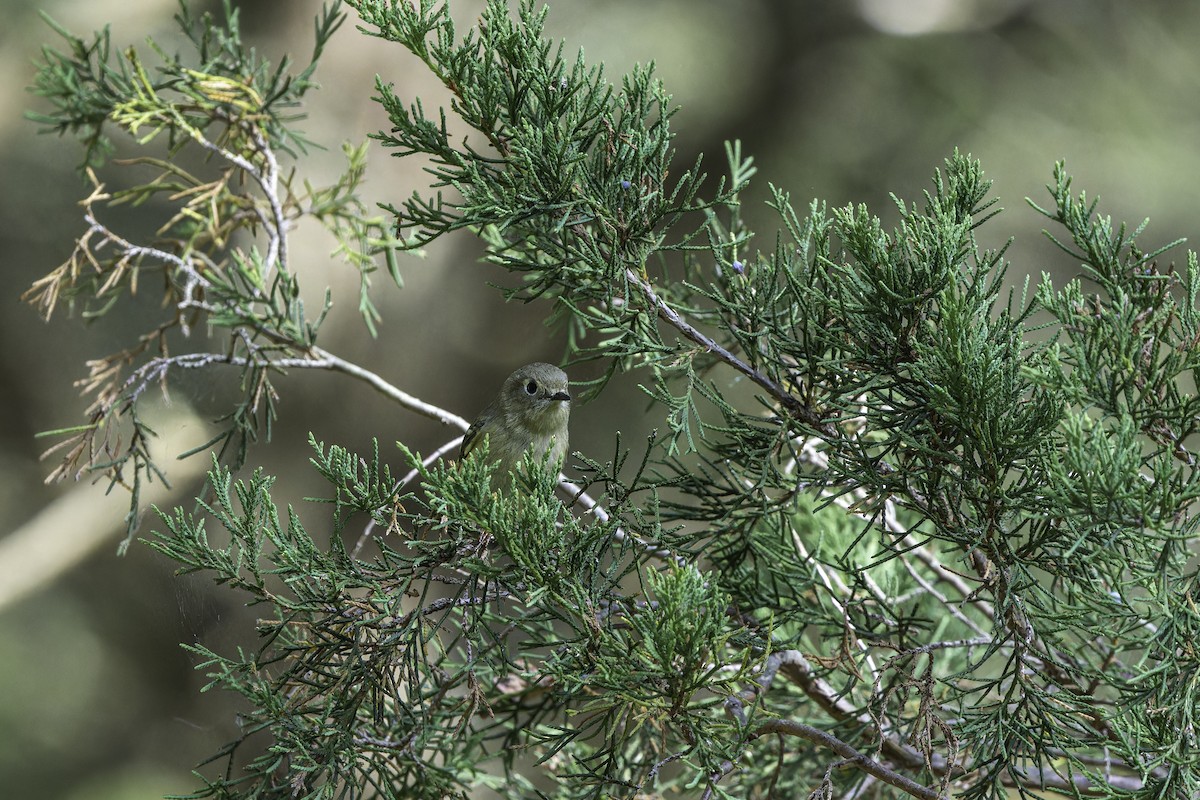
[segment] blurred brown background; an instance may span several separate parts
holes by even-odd
[[[760,169],[745,209],[764,249],[772,247],[774,222],[763,206],[768,180],[788,190],[801,208],[814,196],[835,205],[865,201],[888,222],[896,218],[887,193],[914,199],[955,146],[981,159],[1006,212],[980,235],[992,247],[1012,236],[1010,280],[1051,270],[1061,281],[1074,267],[1039,234],[1044,222],[1022,200],[1043,200],[1054,160],[1065,158],[1079,188],[1102,195],[1102,209],[1134,224],[1152,217],[1147,246],[1194,231],[1200,118],[1200,5],[1187,1],[1129,3],[1118,0],[861,0],[839,3],[793,0],[553,0],[549,27],[615,78],[636,62],[653,61],[682,111],[674,120],[682,167],[705,151],[710,172],[720,172],[723,140],[739,138]],[[39,101],[26,92],[40,44],[55,42],[39,8],[81,35],[110,21],[116,48],[155,37],[172,47],[174,3],[167,0],[3,0],[0,58],[6,79],[0,91],[0,251],[4,283],[0,298],[0,405],[0,582],[0,664],[0,795],[24,798],[146,799],[195,787],[188,770],[235,734],[235,701],[198,691],[205,681],[178,643],[200,641],[223,653],[249,643],[255,611],[202,577],[175,578],[167,561],[136,543],[125,558],[116,557],[123,497],[102,505],[103,486],[45,485],[37,431],[77,424],[84,405],[71,386],[84,372],[83,361],[121,348],[155,314],[152,305],[91,326],[61,314],[48,326],[17,297],[34,279],[63,261],[83,227],[76,202],[84,195],[73,142],[38,134],[21,113]],[[318,231],[298,231],[292,251],[315,302],[326,284],[334,285],[336,309],[321,344],[430,401],[471,418],[511,368],[534,359],[559,360],[564,338],[541,324],[545,305],[506,304],[488,282],[510,282],[498,269],[477,264],[478,246],[466,236],[438,242],[424,260],[406,258],[401,292],[377,275],[374,295],[385,317],[378,340],[371,340],[354,311],[356,275],[328,257],[334,243]],[[281,381],[281,418],[272,442],[255,450],[250,461],[281,477],[277,501],[293,503],[316,531],[326,514],[301,498],[321,490],[307,464],[306,435],[360,449],[377,436],[392,464],[396,438],[428,453],[451,435],[434,423],[399,411],[364,386],[332,374],[297,374]],[[412,58],[345,25],[322,63],[305,131],[329,150],[315,153],[302,169],[319,180],[333,176],[342,162],[338,146],[387,125],[371,98],[375,72],[396,83],[402,95],[441,98]],[[633,445],[655,422],[630,379],[573,413],[572,447],[599,458],[610,456],[617,427]],[[244,4],[244,33],[267,54],[308,54],[315,1]],[[221,392],[207,376],[185,376],[161,424],[189,445],[203,441],[200,419],[219,413]],[[425,186],[423,174],[374,147],[368,199],[395,200]],[[111,214],[112,226],[132,239],[150,232],[138,211]],[[185,502],[198,484],[177,464],[175,493],[163,503]],[[16,530],[34,531],[32,552],[5,550],[6,537]],[[464,25],[478,14],[479,0],[451,0]]]

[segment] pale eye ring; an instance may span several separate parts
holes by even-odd
[[[532,395],[536,395],[538,388],[538,383],[534,380],[530,380],[525,386],[524,388],[527,394]]]

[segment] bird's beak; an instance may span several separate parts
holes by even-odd
[[[561,401],[570,401],[571,398],[568,392],[558,392],[551,396],[550,400]]]

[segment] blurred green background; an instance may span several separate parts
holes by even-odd
[[[1042,202],[1054,161],[1065,158],[1079,188],[1102,196],[1102,210],[1135,224],[1152,217],[1146,246],[1188,235],[1195,227],[1200,101],[1200,3],[1105,0],[863,0],[836,3],[793,0],[556,0],[549,29],[616,77],[635,63],[652,60],[682,110],[675,119],[681,170],[703,151],[710,172],[721,171],[723,140],[739,138],[760,169],[753,190],[743,198],[760,247],[773,247],[773,220],[763,205],[768,180],[786,189],[799,207],[816,196],[834,205],[865,202],[888,223],[896,218],[887,193],[914,199],[955,146],[981,159],[1006,212],[981,230],[984,245],[999,246],[1012,235],[1010,281],[1050,271],[1062,281],[1075,267],[1039,234],[1044,221],[1023,203],[1026,195]],[[178,643],[200,641],[221,652],[252,641],[254,610],[202,577],[174,578],[171,565],[139,543],[117,558],[123,500],[86,481],[44,486],[52,462],[38,459],[48,440],[35,440],[34,432],[77,424],[86,405],[73,388],[87,361],[125,346],[155,313],[154,304],[91,325],[61,313],[48,325],[18,299],[25,287],[66,258],[83,229],[78,201],[86,194],[73,141],[38,134],[21,113],[40,102],[27,92],[40,46],[56,39],[36,13],[42,9],[79,35],[111,22],[115,46],[175,41],[170,0],[3,1],[0,57],[7,79],[0,88],[0,259],[4,264],[1,302],[0,593],[0,795],[17,798],[150,798],[195,787],[188,770],[236,733],[236,701],[199,692],[205,681]],[[321,344],[428,400],[471,418],[511,368],[534,359],[559,360],[562,334],[541,325],[546,305],[506,304],[489,282],[510,283],[502,272],[478,263],[479,246],[466,235],[439,241],[424,259],[405,258],[403,291],[377,278],[374,295],[386,319],[373,341],[355,313],[356,275],[328,257],[334,243],[318,231],[300,230],[293,242],[296,263],[314,297],[332,284],[337,305]],[[333,374],[295,374],[281,381],[281,417],[272,442],[253,451],[250,461],[281,477],[277,501],[292,502],[317,530],[325,511],[301,499],[321,489],[307,463],[306,435],[360,449],[378,436],[392,464],[396,438],[428,453],[452,435],[437,424],[398,410],[364,386]],[[314,152],[301,169],[318,179],[330,179],[341,166],[340,142],[361,140],[387,123],[371,98],[376,72],[428,106],[442,97],[413,59],[345,25],[324,59],[304,130],[329,150]],[[632,443],[654,425],[633,378],[573,412],[572,447],[600,459],[611,455],[616,428]],[[243,31],[265,53],[308,55],[315,1],[245,3]],[[221,381],[198,375],[176,381],[171,406],[160,411],[163,431],[191,446],[204,440],[202,420],[221,411]],[[371,201],[396,200],[426,185],[419,169],[374,148],[367,192]],[[111,214],[112,227],[130,239],[149,236],[158,215],[145,209]],[[176,468],[169,504],[185,502],[197,488],[202,458]],[[464,25],[478,14],[479,0],[452,0]]]

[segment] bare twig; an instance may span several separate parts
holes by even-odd
[[[740,372],[763,389],[797,419],[828,438],[835,438],[835,431],[816,411],[802,402],[769,377],[755,369],[686,321],[655,292],[652,286],[631,268],[627,268],[625,274],[628,281],[639,289],[650,305],[655,308],[658,315],[686,337]]]
[[[469,424],[464,418],[426,402],[400,389],[373,372],[317,347],[312,347],[307,355],[296,357],[262,357],[258,358],[219,353],[195,353],[155,358],[148,361],[130,374],[125,383],[125,387],[135,399],[150,384],[162,379],[171,368],[188,369],[201,368],[216,364],[244,367],[254,364],[281,369],[327,369],[344,373],[365,382],[390,399],[411,411],[465,431]],[[251,352],[259,352],[251,344]]]
[[[707,777],[708,784],[704,792],[701,796],[701,800],[711,800],[716,791],[718,783],[726,776],[733,771],[736,765],[732,762],[727,760],[720,765],[720,769],[716,772],[710,773]]]
[[[452,608],[464,608],[474,606],[485,605],[490,602],[507,598],[511,596],[510,592],[500,589],[496,589],[481,596],[476,596],[472,594],[439,598],[425,607],[414,609],[396,620],[390,627],[401,628],[406,627],[414,617],[425,617]]]
[[[920,784],[866,756],[847,743],[825,732],[806,724],[787,720],[778,719],[763,723],[755,732],[754,736],[776,733],[800,737],[834,751],[852,765],[888,784],[896,787],[921,800],[948,800],[949,796]]]
[[[869,729],[874,724],[867,713],[858,713],[839,691],[816,674],[811,664],[800,651],[790,650],[772,654],[771,659],[778,657],[777,667],[834,721],[851,720]],[[1041,786],[1067,791],[1085,791],[1089,793],[1102,793],[1105,786],[1136,792],[1144,787],[1144,780],[1134,775],[1113,775],[1111,767],[1137,772],[1127,764],[1115,759],[1107,763],[1104,777],[1098,781],[1079,774],[1065,777],[1052,767],[1012,767],[1001,779],[1007,785]],[[890,736],[883,736],[879,746],[887,757],[907,769],[919,770],[927,767],[947,778],[960,778],[968,774],[961,764],[936,755],[928,760],[922,753]],[[1071,754],[1062,753],[1069,764],[1072,760],[1082,764],[1094,763]],[[1160,768],[1155,771],[1156,777],[1163,777],[1165,771]]]
[[[252,173],[260,185],[271,209],[276,234],[270,239],[270,243],[275,249],[274,253],[269,252],[266,264],[269,273],[272,266],[272,254],[277,264],[284,268],[288,268],[287,222],[278,192],[279,172],[279,165],[273,150],[268,143],[259,127],[252,125],[250,131],[253,141],[266,162],[266,170],[264,174]]]
[[[260,130],[255,125],[243,125],[266,163],[266,170],[261,170],[250,160],[211,141],[198,132],[193,133],[192,139],[203,148],[219,156],[243,171],[258,184],[271,211],[270,218],[260,217],[267,232],[267,256],[264,263],[268,274],[276,267],[287,268],[287,222],[278,189],[279,169],[278,162],[272,149]]]
[[[607,511],[594,499],[564,475],[559,474],[559,487],[572,496],[575,504],[582,506],[587,513],[591,513],[603,523],[608,522],[611,518]],[[686,563],[684,559],[668,549],[655,545],[627,532],[622,528],[618,527],[613,534],[613,539],[617,541],[631,541],[648,555],[661,560],[672,561],[678,564]]]
[[[90,199],[84,218],[89,227],[80,241],[80,247],[89,246],[88,240],[94,234],[99,234],[103,240],[93,248],[98,250],[109,244],[115,244],[122,253],[117,265],[124,265],[135,259],[148,257],[172,266],[179,270],[185,277],[183,296],[179,307],[190,307],[195,301],[196,288],[207,288],[211,283],[192,264],[190,260],[159,248],[133,244],[99,222],[91,208]],[[189,333],[186,322],[182,321],[181,326],[185,335]]]
[[[459,435],[444,444],[428,456],[422,459],[422,466],[428,468],[462,443],[463,437]],[[367,524],[358,539],[352,551],[352,556],[357,558],[376,527],[376,522],[373,517]],[[393,495],[398,496],[400,490],[418,476],[420,469],[414,468],[397,482],[393,489]]]
[[[420,399],[402,390],[385,380],[377,374],[358,365],[343,359],[319,347],[313,346],[310,350],[311,355],[307,358],[288,363],[287,365],[307,368],[323,368],[338,371],[366,382],[382,394],[409,410],[448,425],[456,427],[463,431],[468,429],[469,423],[466,419]]]
[[[853,633],[855,644],[863,652],[865,662],[872,675],[877,676],[878,668],[869,651],[869,647],[864,638],[858,631],[844,605],[839,599],[839,595],[851,596],[850,589],[837,573],[828,569],[822,564],[812,558],[798,531],[793,527],[791,531],[793,543],[801,560],[812,564],[828,592],[829,599],[845,622],[847,629]]]

